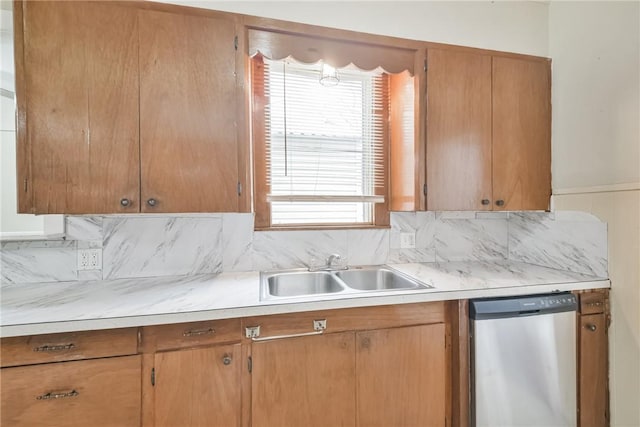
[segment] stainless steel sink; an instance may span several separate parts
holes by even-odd
[[[371,267],[358,267],[347,270],[334,272],[348,287],[363,291],[397,290],[410,289],[422,289],[431,287],[384,266],[373,266]]]
[[[370,292],[390,290],[414,290],[432,288],[388,267],[381,264],[381,266],[352,267],[348,270],[332,271],[287,270],[266,272],[261,272],[261,299],[284,298],[291,298],[308,296],[333,295],[341,293],[354,295],[363,292]]]
[[[323,294],[329,294],[343,291],[345,288],[342,282],[335,277],[331,272],[323,271],[310,272],[308,271],[290,271],[284,272],[263,273],[262,281],[263,291],[263,297],[290,297]]]

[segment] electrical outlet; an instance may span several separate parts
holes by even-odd
[[[400,247],[406,249],[410,248],[414,248],[416,247],[415,238],[415,233],[405,232],[401,232],[400,235]]]
[[[79,249],[77,253],[77,270],[100,270],[102,267],[102,249]]]

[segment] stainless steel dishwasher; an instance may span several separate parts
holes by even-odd
[[[577,422],[576,405],[576,297],[569,293],[488,299],[470,300],[471,366],[472,389],[471,401],[471,425],[478,427],[509,427],[524,426],[547,427],[558,426],[575,427]]]

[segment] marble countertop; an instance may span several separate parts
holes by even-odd
[[[165,277],[100,281],[44,283],[34,284],[5,284],[0,289],[0,336],[4,337],[163,324],[317,310],[499,296],[505,296],[611,287],[608,279],[553,269],[520,262],[504,261],[500,262],[460,262],[393,264],[389,266],[434,287],[422,290],[369,292],[264,300],[260,300],[259,272],[227,273],[182,277]]]

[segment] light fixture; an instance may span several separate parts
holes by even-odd
[[[337,70],[333,67],[323,62],[321,70],[320,83],[324,86],[336,86],[340,80],[338,76]]]

